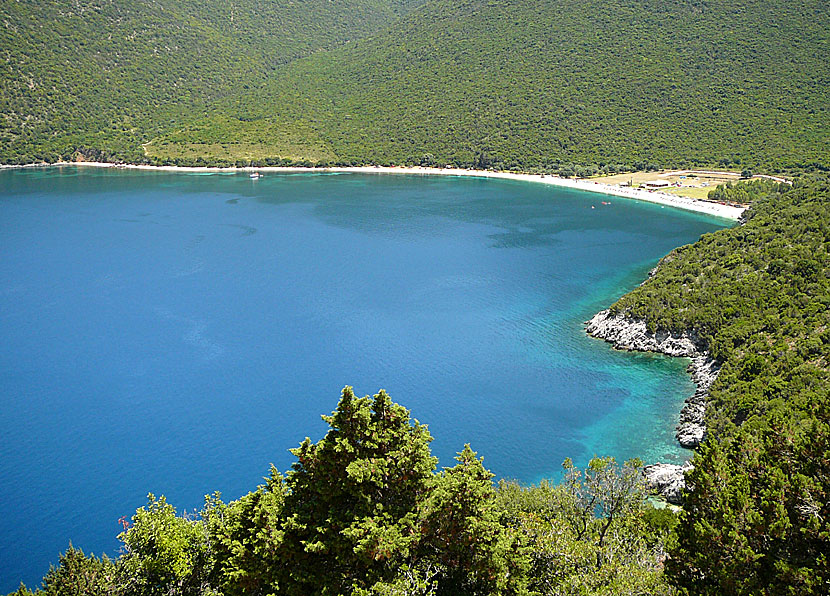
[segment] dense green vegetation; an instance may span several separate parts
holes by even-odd
[[[0,5],[0,44],[6,59],[0,68],[0,162],[12,163],[75,157],[182,164],[387,163],[432,164],[550,171],[569,175],[675,166],[720,166],[764,171],[826,169],[830,152],[830,102],[826,89],[830,74],[830,7],[822,0],[684,0],[676,3],[663,0],[429,0],[384,0],[276,2],[108,2],[84,0],[68,6],[57,2],[5,2]]]
[[[694,330],[716,359],[724,363],[710,397],[714,406],[707,425],[716,434],[723,434],[738,425],[749,424],[768,416],[772,410],[803,411],[817,398],[827,395],[830,354],[830,203],[830,192],[826,181],[811,184],[781,185],[766,180],[719,188],[712,196],[728,200],[764,197],[754,202],[744,226],[703,236],[696,244],[676,249],[662,260],[655,276],[613,305],[612,310],[646,320],[652,329]]]
[[[743,226],[703,236],[696,244],[677,249],[664,258],[655,275],[612,307],[615,311],[646,320],[652,329],[691,330],[724,366],[711,390],[707,421],[709,437],[695,459],[696,468],[688,478],[695,490],[689,495],[678,532],[679,542],[666,567],[673,581],[693,594],[824,594],[830,587],[830,322],[830,180],[784,185],[759,180],[720,188],[714,194],[727,200],[742,197],[756,198]]]
[[[755,171],[826,170],[830,165],[830,5],[824,0],[561,0],[440,0],[284,1],[29,2],[0,2],[0,163],[83,158],[184,164],[424,164],[549,171],[567,175],[664,167],[729,166]],[[121,534],[123,554],[114,560],[91,557],[71,547],[44,579],[42,594],[713,594],[827,594],[830,586],[830,182],[804,179],[791,186],[763,180],[720,187],[711,193],[713,200],[753,204],[744,226],[707,235],[665,257],[655,276],[614,305],[612,310],[646,320],[651,330],[692,331],[723,367],[710,393],[707,440],[697,455],[681,520],[645,505],[638,464],[596,458],[584,472],[566,462],[566,480],[559,486],[494,485],[480,459],[466,446],[454,467],[436,473],[427,430],[384,394],[358,400],[347,388],[320,443],[303,442],[294,452],[297,461],[284,477],[274,469],[262,487],[228,504],[214,494],[197,516],[177,515],[173,505],[153,496]]]
[[[221,103],[213,113],[151,143],[149,154],[186,163],[196,153],[221,158],[206,145],[219,141],[249,145],[253,129],[305,127],[314,135],[306,138],[338,163],[415,163],[555,171],[567,174],[639,169],[655,166],[727,166],[760,170],[827,167],[830,153],[830,100],[826,91],[830,68],[830,7],[822,0],[743,0],[666,2],[662,0],[487,0],[433,0],[385,32],[297,62],[278,72],[265,88]],[[274,156],[263,147],[260,159]],[[278,146],[273,148],[277,156],[287,156]]]
[[[415,0],[317,0],[261,2],[257,0],[163,0],[147,1],[79,0],[72,2],[22,0],[0,2],[0,47],[4,58],[0,66],[0,162],[15,163],[73,158],[79,154],[87,158],[143,160],[141,144],[205,109],[214,100],[262,86],[281,64],[377,31],[419,3]]]
[[[663,594],[671,591],[660,571],[666,540],[676,519],[672,512],[647,507],[639,462],[628,462],[620,468],[611,458],[595,459],[584,472],[565,461],[566,480],[559,486],[543,485],[526,488],[505,482],[494,488],[491,475],[468,445],[458,454],[456,466],[435,473],[436,459],[430,455],[428,431],[382,391],[373,397],[357,398],[347,386],[335,412],[324,418],[331,427],[325,438],[313,445],[307,438],[293,453],[298,459],[284,478],[273,468],[264,485],[237,500],[225,504],[218,495],[210,496],[199,516],[177,516],[172,505],[152,495],[125,526],[122,555],[117,560],[97,559],[71,547],[48,573],[38,594],[247,595],[281,594],[307,596],[319,594],[390,595],[439,594]],[[15,594],[32,594],[23,586]]]

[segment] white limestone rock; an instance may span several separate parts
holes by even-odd
[[[677,505],[682,504],[682,493],[686,486],[685,479],[685,472],[693,469],[693,465],[688,461],[682,465],[678,465],[662,463],[658,463],[644,467],[643,474],[649,487],[658,494],[662,496],[670,503]]]

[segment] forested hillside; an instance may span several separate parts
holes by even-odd
[[[578,165],[615,170],[661,166],[749,166],[757,170],[827,167],[830,154],[830,5],[822,0],[686,0],[678,2],[659,0],[432,0],[386,32],[298,62],[276,74],[265,89],[229,99],[208,116],[172,134],[154,140],[148,148],[150,156],[187,163],[198,157],[319,158],[345,163],[430,163],[503,168],[536,168],[573,173]],[[303,130],[302,142],[315,148],[314,156],[283,140],[295,129]],[[268,148],[268,137],[283,139]]]
[[[542,170],[567,174],[639,169],[655,166],[747,166],[760,171],[828,168],[830,120],[830,5],[821,0],[680,1],[648,0],[433,0],[420,7],[420,0],[313,0],[272,2],[216,0],[205,2],[85,0],[77,2],[0,2],[0,43],[5,59],[0,68],[0,161],[11,163],[74,158],[79,150],[89,158],[183,164],[288,163],[415,163]]]
[[[135,0],[79,0],[72,2],[17,0],[0,1],[0,48],[3,58],[0,64],[0,161],[15,163],[74,157],[76,150],[90,149],[89,157],[115,156],[140,161],[143,142],[202,111],[215,99],[262,86],[279,66],[303,56],[378,31],[417,4],[418,0],[279,0],[272,2],[256,0]]]
[[[698,243],[676,249],[662,260],[655,276],[616,303],[611,310],[648,322],[650,328],[675,331],[694,330],[715,359],[725,363],[710,395],[713,405],[708,427],[717,437],[742,424],[754,424],[774,410],[809,411],[811,400],[826,396],[830,383],[830,189],[825,182],[796,187],[761,180],[715,191],[715,196],[744,193],[754,202],[744,226],[704,235]]]
[[[830,182],[823,180],[787,186],[761,181],[717,190],[721,196],[748,194],[755,199],[744,226],[703,236],[698,243],[677,249],[663,259],[655,275],[612,307],[614,311],[646,321],[652,329],[696,332],[704,345],[724,365],[710,392],[707,418],[708,438],[694,461],[697,468],[687,478],[694,488],[685,505],[686,513],[678,530],[679,542],[666,566],[672,580],[693,594],[826,594],[830,584],[830,330]]]

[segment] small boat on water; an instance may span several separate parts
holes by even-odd
[[[249,177],[252,179],[258,179],[262,177],[262,174],[258,172],[254,172],[249,175]]]

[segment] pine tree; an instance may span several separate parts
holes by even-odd
[[[223,504],[218,494],[207,498],[203,516],[206,520],[215,554],[215,564],[211,571],[213,584],[221,587],[224,596],[263,596],[276,592],[283,565],[278,555],[282,540],[282,515],[286,491],[283,478],[273,465],[265,485],[229,504]]]
[[[468,596],[496,594],[516,594],[525,591],[526,573],[529,562],[515,536],[502,522],[505,512],[498,504],[492,480],[493,474],[485,468],[468,443],[456,458],[459,464],[443,471],[438,478],[436,489],[430,499],[425,545],[426,553],[444,568],[438,583],[438,594],[464,594]]]
[[[411,560],[420,538],[422,506],[433,486],[436,460],[429,452],[430,435],[426,427],[410,419],[409,411],[391,401],[384,390],[372,397],[356,398],[351,387],[345,387],[336,410],[324,419],[331,427],[324,439],[313,445],[308,438],[292,452],[298,459],[287,478],[288,493],[285,503],[284,537],[280,555],[285,571],[280,587],[289,595],[344,594],[392,578],[400,566]]]
[[[695,461],[695,469],[687,476],[692,491],[688,494],[678,531],[678,541],[666,566],[669,580],[688,594],[712,595],[731,594],[827,594],[830,590],[830,463],[830,411],[826,396],[816,403],[813,420],[799,421],[773,413],[765,423],[752,429],[744,427],[730,437],[707,443]]]

